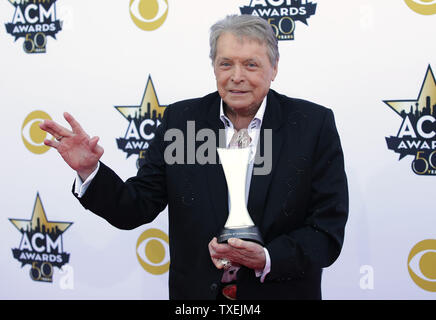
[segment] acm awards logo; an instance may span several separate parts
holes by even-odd
[[[406,5],[411,9],[417,13],[419,14],[426,15],[432,15],[436,14],[436,0],[405,0]]]
[[[46,53],[47,37],[51,37],[56,39],[56,35],[62,28],[62,22],[56,18],[56,0],[8,0],[16,8],[11,22],[5,24],[8,33],[15,37],[15,41],[21,38],[24,38],[23,48],[25,52],[30,54],[35,53]]]
[[[48,220],[40,198],[39,193],[37,193],[32,215],[30,220],[23,219],[9,218],[10,222],[14,225],[21,234],[21,239],[18,248],[12,249],[13,257],[21,263],[21,267],[27,265],[31,265],[30,276],[32,280],[42,282],[52,282],[54,270],[54,267],[61,269],[63,265],[67,264],[70,258],[70,254],[64,251],[63,238],[63,233],[71,226],[72,222],[61,222]]]
[[[160,125],[166,106],[159,103],[151,76],[149,76],[142,100],[141,105],[131,106],[114,106],[128,122],[127,130],[124,137],[116,139],[118,148],[126,153],[128,158],[133,154],[138,155],[137,163],[137,167],[139,170],[145,155],[145,153],[149,146],[149,142],[154,138],[156,129]]]
[[[386,137],[387,147],[391,150],[400,155],[399,160],[409,155],[414,156],[412,163],[412,171],[418,175],[427,175],[432,176],[436,175],[436,83],[434,75],[430,66],[428,66],[425,77],[418,95],[417,99],[405,100],[390,100],[384,101],[396,114],[402,118],[402,123],[398,132],[397,136]]]
[[[168,272],[170,263],[169,259],[169,238],[167,234],[159,229],[151,228],[143,232],[138,239],[136,245],[136,253],[138,261],[143,268],[149,273],[155,275],[160,275]]]
[[[276,34],[278,40],[294,40],[295,23],[298,21],[308,25],[307,19],[316,13],[317,4],[312,2],[311,0],[251,0],[250,4],[247,6],[240,7],[241,14],[248,14],[261,17],[269,22]]]
[[[409,254],[407,263],[408,267],[409,274],[412,279],[416,285],[425,290],[431,292],[436,292],[436,239],[428,239],[419,242],[412,248]]]
[[[151,31],[155,30],[161,26],[165,21],[167,17],[168,13],[168,0],[130,0],[129,9],[131,18],[137,27],[143,30],[147,31]]]

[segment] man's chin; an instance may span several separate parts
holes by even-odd
[[[223,99],[227,106],[234,110],[239,109],[245,109],[249,107],[249,106],[253,104],[253,102],[245,97],[239,96],[241,97],[236,97],[232,96],[234,97],[227,97],[227,99]]]
[[[242,111],[250,109],[249,108],[250,104],[246,102],[237,102],[233,101],[225,104],[234,112]]]

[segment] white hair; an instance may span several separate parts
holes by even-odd
[[[255,16],[245,14],[243,15],[230,15],[214,24],[210,30],[210,56],[213,65],[216,55],[218,38],[224,33],[228,32],[240,38],[246,37],[250,39],[254,39],[266,45],[268,56],[272,66],[275,67],[279,58],[278,41],[274,31],[270,24],[262,18]]]

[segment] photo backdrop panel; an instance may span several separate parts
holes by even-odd
[[[55,150],[48,149],[41,143],[47,136],[37,128],[43,119],[52,119],[68,127],[62,113],[67,111],[74,115],[90,135],[98,135],[105,152],[101,160],[125,179],[135,174],[164,109],[175,101],[204,95],[217,89],[210,59],[208,39],[210,26],[225,15],[246,12],[262,16],[270,21],[279,38],[280,59],[278,75],[271,88],[289,96],[310,100],[333,109],[344,151],[350,196],[350,213],[343,250],[338,260],[323,272],[323,299],[435,299],[436,265],[435,225],[436,217],[432,206],[435,159],[434,126],[436,95],[433,69],[436,64],[434,55],[435,3],[417,0],[359,1],[332,0],[304,1],[255,1],[247,0],[197,1],[145,0],[112,2],[59,0],[43,1],[0,1],[0,20],[5,27],[0,30],[0,46],[2,50],[0,88],[3,109],[8,112],[1,128],[3,151],[0,186],[4,214],[0,226],[0,252],[3,262],[0,266],[0,299],[168,299],[168,273],[169,259],[167,213],[166,209],[153,223],[128,231],[119,230],[83,208],[70,192],[76,174],[64,163]]]

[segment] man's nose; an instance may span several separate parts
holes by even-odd
[[[237,83],[239,83],[243,81],[244,80],[244,76],[242,67],[237,65],[236,64],[233,70],[232,79],[231,77],[232,82]]]

